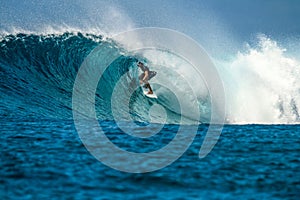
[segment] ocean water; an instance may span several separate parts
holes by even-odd
[[[0,149],[0,199],[300,199],[300,104],[299,3],[292,1],[244,2],[232,0],[227,3],[216,1],[117,1],[80,1],[39,1],[21,2],[13,0],[1,2],[0,25]],[[225,99],[214,99],[207,81],[210,77],[199,76],[189,62],[171,51],[151,48],[133,52],[122,45],[115,35],[134,28],[159,27],[168,32],[181,32],[200,44],[215,67],[223,86]],[[136,65],[137,61],[142,61],[158,74],[150,81],[159,99],[146,99],[138,85],[139,72]],[[166,37],[168,42],[189,52],[191,46],[176,37]],[[212,116],[223,116],[223,105],[225,112],[224,127],[213,123]],[[145,42],[135,35],[122,40],[139,44]],[[213,135],[209,130],[217,130],[220,135]],[[81,70],[87,66],[94,66],[89,70]],[[92,79],[100,73],[101,77],[97,80]],[[170,88],[160,83],[170,83]],[[118,148],[109,149],[108,144]],[[78,120],[78,116],[83,116],[83,121]],[[208,83],[217,83],[216,79]],[[146,158],[139,155],[151,155]]]
[[[117,171],[102,164],[91,155],[86,149],[79,138],[72,120],[13,120],[9,121],[1,119],[1,136],[1,199],[83,199],[114,199],[118,198],[127,199],[260,199],[295,199],[299,197],[300,186],[299,155],[300,148],[299,125],[226,125],[217,144],[209,155],[203,159],[198,159],[198,152],[208,125],[200,125],[195,140],[181,158],[172,164],[158,171],[144,174],[134,174]],[[135,151],[150,151],[171,139],[176,129],[175,125],[170,125],[162,130],[164,134],[163,139],[151,141],[143,144],[137,141],[128,142],[126,134],[116,129],[117,125],[113,121],[108,121],[102,125],[110,130],[107,135],[114,143],[124,149]]]
[[[72,90],[77,71],[86,56],[99,44],[111,45],[98,36],[75,33],[65,33],[61,35],[40,35],[28,34],[6,35],[1,42],[1,177],[1,199],[38,199],[43,198],[66,199],[70,198],[103,199],[211,199],[297,199],[300,190],[299,155],[300,146],[299,125],[225,125],[218,142],[211,152],[205,158],[199,159],[198,154],[209,125],[199,124],[194,140],[185,153],[176,161],[157,171],[139,174],[122,172],[111,168],[101,163],[85,148],[76,130],[72,115]],[[167,121],[157,135],[144,139],[134,139],[123,130],[133,129],[131,123],[123,123],[121,130],[115,120],[109,102],[116,82],[124,74],[130,72],[133,77],[136,71],[131,71],[139,58],[122,55],[106,70],[99,84],[95,96],[97,119],[108,138],[120,148],[131,152],[146,153],[160,149],[173,140],[180,126],[189,126],[188,120],[181,124],[176,124],[182,117],[169,106],[177,106],[176,102],[162,102],[146,98],[137,90],[125,95],[130,95],[130,114],[140,128],[135,130],[136,136],[150,129],[146,125],[150,123],[148,114],[150,107],[156,104],[166,105]],[[159,122],[162,116],[153,114]]]

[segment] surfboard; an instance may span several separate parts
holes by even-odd
[[[153,94],[148,94],[148,92],[149,90],[141,86],[142,90],[143,90],[143,94],[147,97],[149,98],[153,98],[157,99],[158,98],[156,94],[153,92]]]

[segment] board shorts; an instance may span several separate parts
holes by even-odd
[[[149,75],[147,79],[147,80],[144,81],[149,81],[151,79],[155,76],[156,76],[157,72],[155,71],[149,71]],[[145,74],[146,73],[142,73],[139,77],[139,80],[142,80]]]

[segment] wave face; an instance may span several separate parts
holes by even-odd
[[[72,95],[74,83],[78,70],[86,57],[97,45],[102,44],[106,50],[110,50],[114,42],[103,40],[101,36],[77,33],[65,33],[58,35],[45,35],[23,34],[10,35],[4,36],[1,42],[0,58],[1,74],[1,116],[12,118],[45,118],[68,119],[72,119]],[[159,123],[178,123],[184,118],[186,118],[185,123],[194,121],[187,116],[181,116],[178,102],[166,88],[164,96],[158,100],[150,99],[143,96],[141,88],[138,87],[138,72],[136,64],[139,58],[147,62],[146,58],[140,58],[124,55],[117,47],[113,53],[118,55],[117,59],[113,61],[105,71],[98,83],[98,87],[95,94],[95,103],[97,118],[100,120],[114,120],[117,115],[123,120],[122,116],[129,110],[131,118],[136,121],[145,122],[149,122],[154,120]],[[117,98],[114,103],[120,107],[113,114],[112,105],[112,93],[118,91]],[[115,89],[116,85],[120,80],[123,76],[123,82]],[[124,98],[129,98],[129,105],[124,104]],[[152,106],[156,104],[163,106],[164,110],[163,115],[161,107]],[[100,56],[93,59],[108,59]],[[102,55],[106,55],[104,51]]]
[[[4,36],[0,44],[0,63],[1,77],[0,81],[1,89],[1,115],[5,117],[20,118],[38,118],[42,117],[49,118],[71,118],[71,102],[72,90],[77,71],[87,54],[101,41],[101,37],[87,35],[66,33],[59,35],[45,35],[21,34]]]
[[[53,35],[19,34],[2,36],[0,44],[0,73],[1,117],[12,118],[41,118],[72,119],[72,92],[76,76],[79,68],[87,56],[100,44],[110,49],[113,43],[95,35],[78,33],[65,33]],[[279,124],[300,123],[300,88],[299,69],[300,65],[297,59],[287,56],[284,49],[275,42],[264,36],[260,36],[258,46],[252,46],[248,45],[246,51],[237,53],[227,60],[214,60],[224,82],[227,99],[227,123],[275,123]],[[158,100],[148,99],[143,96],[137,82],[138,73],[136,65],[137,60],[142,60],[150,65],[156,71],[154,63],[159,63],[159,56],[169,59],[170,66],[177,60],[171,55],[155,55],[150,52],[144,57],[128,55],[116,50],[115,54],[120,56],[105,71],[99,83],[95,96],[97,119],[102,120],[114,120],[111,99],[113,93],[117,92],[118,99],[115,103],[121,108],[116,114],[122,119],[122,114],[129,111],[131,118],[137,121],[146,122],[153,120],[159,123],[164,123],[167,115],[166,123],[179,123],[183,118],[185,123],[193,123],[196,119],[191,115],[182,116],[178,108],[179,104],[175,97],[169,89],[153,85],[160,91]],[[210,117],[210,103],[209,94],[201,82],[194,86],[200,91],[196,103],[199,107],[201,114],[200,122],[207,122]],[[185,86],[175,77],[185,69],[179,67],[177,71],[163,70],[159,71],[161,77],[172,77],[177,81],[179,86]],[[186,88],[182,88],[182,95],[187,95],[187,100],[185,108],[195,103],[195,99],[188,98],[189,92]],[[129,98],[129,105],[123,105],[123,98]],[[164,108],[164,112],[159,108],[152,105],[159,105]]]

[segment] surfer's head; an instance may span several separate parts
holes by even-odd
[[[142,67],[144,64],[143,63],[139,61],[137,64],[138,67]]]

